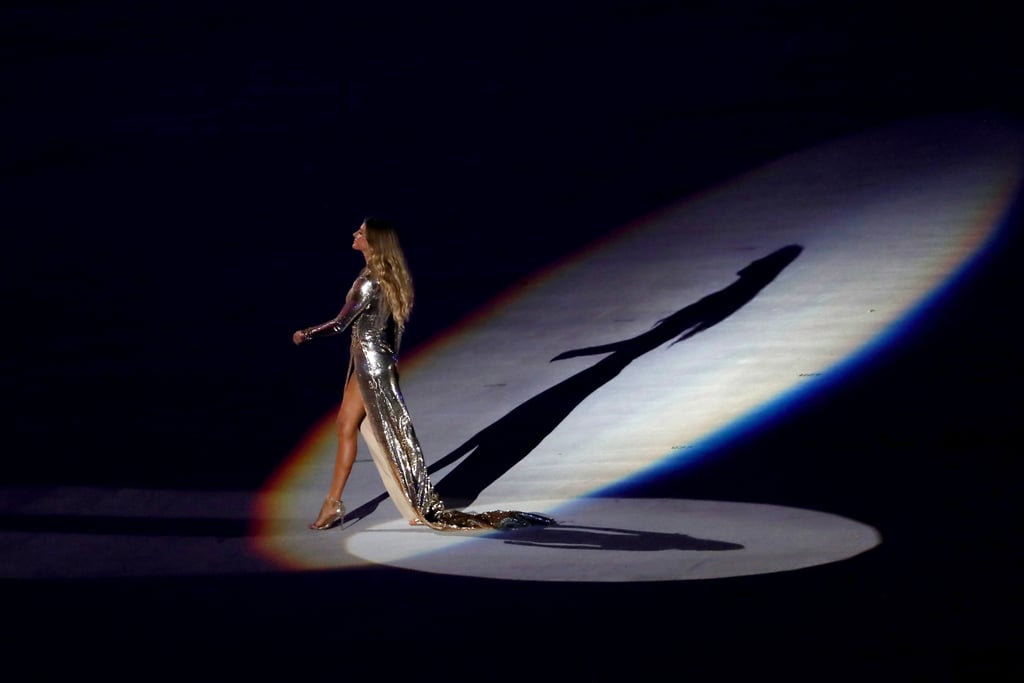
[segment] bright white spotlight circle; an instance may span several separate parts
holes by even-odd
[[[500,532],[451,534],[412,528],[400,519],[352,532],[343,543],[347,552],[373,562],[423,572],[509,580],[603,582],[670,581],[721,578],[787,571],[843,560],[875,547],[881,541],[878,532],[869,526],[838,516],[804,509],[760,504],[697,500],[584,498],[556,511],[559,525]],[[499,504],[514,509],[558,508],[557,501],[510,501]]]

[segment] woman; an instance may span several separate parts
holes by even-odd
[[[446,508],[434,490],[398,381],[397,360],[401,336],[412,309],[414,294],[412,282],[396,231],[388,221],[369,216],[354,234],[352,248],[362,253],[366,263],[347,294],[344,306],[335,318],[322,324],[296,331],[292,339],[297,345],[315,338],[341,333],[351,326],[351,355],[342,402],[336,419],[338,440],[333,478],[326,498],[316,519],[309,527],[316,530],[330,529],[343,523],[345,512],[342,495],[356,456],[358,433],[362,433],[390,497],[409,523],[444,530],[515,528],[533,524],[551,524],[554,520],[538,514],[500,510],[478,513],[469,513]]]

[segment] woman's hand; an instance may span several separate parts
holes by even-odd
[[[301,330],[293,332],[293,342],[297,345],[301,344],[305,339],[303,332]]]

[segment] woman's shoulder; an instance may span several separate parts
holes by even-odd
[[[361,270],[353,284],[353,289],[359,290],[365,292],[370,292],[380,287],[379,281],[373,274],[368,267]]]

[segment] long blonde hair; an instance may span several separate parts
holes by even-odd
[[[380,283],[393,317],[400,328],[408,321],[414,303],[414,290],[411,276],[395,229],[389,221],[373,216],[365,218],[366,238],[370,248],[367,261],[370,272]]]

